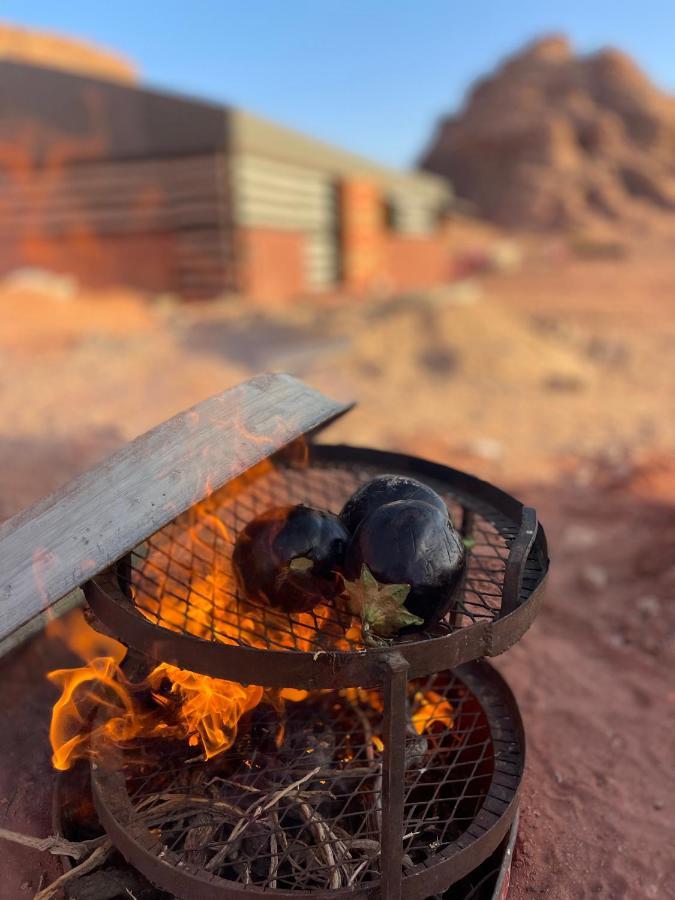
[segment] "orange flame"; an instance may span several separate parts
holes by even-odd
[[[83,667],[51,671],[48,677],[62,692],[53,709],[50,734],[55,769],[67,769],[79,758],[88,754],[90,735],[102,735],[118,744],[142,737],[168,737],[187,741],[192,746],[201,745],[205,756],[209,758],[229,748],[236,738],[237,725],[242,715],[260,702],[264,691],[261,687],[244,685],[183,670],[165,663],[159,665],[140,683],[131,683],[119,668],[126,651],[117,641],[99,634],[87,625],[81,612],[76,610],[66,622],[53,622],[50,627],[52,634],[62,636],[68,644],[86,663]],[[153,706],[146,710],[140,703],[141,695],[151,693]],[[97,725],[90,720],[95,712]]]
[[[61,637],[84,662],[84,667],[52,671],[48,677],[62,692],[54,707],[50,731],[54,767],[65,770],[79,758],[88,754],[92,732],[118,744],[145,737],[168,737],[201,748],[207,759],[233,746],[241,717],[260,703],[263,697],[282,714],[285,702],[302,702],[309,692],[290,688],[272,691],[186,671],[162,662],[139,683],[130,682],[120,667],[126,651],[120,643],[89,628],[80,612],[48,625],[52,635]],[[269,474],[274,465],[267,459],[179,517],[171,528],[159,532],[149,540],[144,557],[136,560],[132,591],[138,609],[151,621],[173,631],[186,632],[204,639],[259,647],[314,652],[319,646],[348,650],[361,646],[361,629],[357,619],[339,611],[335,604],[320,601],[311,611],[291,615],[268,606],[255,605],[238,596],[231,556],[234,540],[217,509],[232,501],[249,483]],[[438,693],[418,691],[410,695],[412,724],[418,733],[452,727],[452,705]],[[349,703],[383,713],[382,695],[379,691],[352,688],[339,692]],[[48,558],[40,555],[34,562],[38,587]],[[305,458],[301,442],[293,450],[301,466]],[[382,740],[373,736],[374,750],[382,753]],[[282,715],[277,742],[284,740]]]
[[[258,686],[248,686],[183,670],[167,664],[161,664],[153,670],[147,680],[151,687],[158,688],[166,676],[172,683],[171,692],[180,698],[180,718],[190,745],[195,746],[201,742],[207,759],[230,747],[236,738],[238,722],[243,714],[257,706],[263,696],[263,689]]]
[[[270,606],[262,607],[237,596],[236,577],[230,560],[235,538],[215,510],[227,506],[248,485],[274,469],[270,460],[265,460],[209,497],[194,506],[169,529],[158,533],[149,542],[146,558],[137,560],[132,589],[135,605],[147,619],[167,629],[229,644],[244,644],[261,649],[287,649],[312,652],[325,645],[334,650],[349,650],[361,644],[361,629],[357,618],[349,619],[347,631],[334,604],[319,601],[312,611],[293,613],[291,629],[288,614]],[[302,443],[293,451],[302,455]]]
[[[51,635],[60,637],[87,663],[81,667],[51,671],[48,677],[62,692],[53,709],[50,733],[53,766],[62,771],[90,753],[90,739],[102,737],[118,745],[140,738],[168,738],[187,741],[190,746],[200,746],[207,759],[230,748],[236,739],[238,723],[243,715],[257,706],[264,697],[282,712],[285,702],[301,702],[309,696],[308,691],[288,688],[273,691],[190,672],[165,663],[157,666],[139,683],[130,682],[119,667],[127,649],[115,640],[99,633],[86,624],[81,611],[77,610],[47,626]],[[453,726],[453,706],[440,694],[430,690],[414,692],[411,719],[417,733],[432,733],[438,724],[441,731]],[[382,694],[376,690],[349,688],[339,694],[353,704],[383,713]],[[373,735],[374,750],[381,753],[385,747],[380,737]],[[277,739],[283,740],[283,724]],[[148,706],[148,693],[153,703]]]
[[[419,691],[415,693],[413,700],[412,723],[417,733],[432,732],[437,724],[442,725],[442,731],[453,727],[454,722],[452,705],[446,698],[434,691],[430,690],[425,692]]]

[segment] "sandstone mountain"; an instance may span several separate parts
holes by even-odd
[[[505,226],[542,229],[577,228],[605,221],[640,228],[675,214],[675,99],[656,88],[628,56],[611,48],[586,56],[575,55],[566,37],[550,37],[531,44],[473,87],[461,112],[441,121],[419,166],[452,179],[458,197],[468,200],[479,214]]]

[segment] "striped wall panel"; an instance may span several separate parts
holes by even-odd
[[[402,191],[391,191],[388,197],[388,202],[390,206],[391,224],[394,230],[398,233],[423,236],[433,234],[438,226],[438,220],[441,209],[437,198],[421,196],[417,193]]]
[[[326,173],[257,156],[242,155],[231,158],[230,165],[234,223],[241,227],[283,229],[301,231],[304,235],[306,279],[308,286],[319,289],[333,284],[338,280],[339,259],[338,220],[336,186],[334,179]]]

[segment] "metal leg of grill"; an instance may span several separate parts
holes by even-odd
[[[384,748],[382,794],[381,855],[381,896],[387,900],[402,900],[402,870],[405,763],[406,705],[408,663],[399,653],[390,657],[384,665],[384,717],[383,734]]]

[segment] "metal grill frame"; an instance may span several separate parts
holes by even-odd
[[[522,722],[515,699],[501,676],[484,660],[463,665],[456,674],[482,707],[490,732],[494,762],[490,786],[481,807],[470,826],[454,841],[424,863],[401,875],[401,844],[400,817],[396,815],[396,794],[400,795],[402,805],[401,775],[390,769],[392,759],[385,759],[383,769],[383,817],[380,882],[369,883],[360,888],[297,890],[265,889],[224,879],[183,863],[135,817],[118,751],[109,747],[101,748],[115,765],[102,766],[92,762],[92,793],[101,823],[125,858],[155,884],[181,898],[198,897],[202,900],[221,900],[261,895],[290,900],[303,897],[366,900],[382,897],[393,900],[419,900],[442,891],[471,871],[494,851],[508,831],[516,815],[525,756],[525,740]],[[385,681],[385,741],[389,730],[393,739],[398,727],[392,702],[399,686],[407,687],[407,669],[402,659],[400,667],[393,666],[388,689]],[[391,745],[395,756],[403,741],[395,742]]]
[[[112,567],[84,585],[85,596],[96,617],[110,632],[130,647],[152,659],[211,676],[268,687],[288,687],[311,690],[352,686],[373,687],[383,682],[383,674],[396,659],[402,659],[408,668],[408,679],[428,675],[485,656],[495,656],[511,647],[524,634],[538,612],[548,565],[546,538],[535,512],[501,490],[469,474],[416,457],[401,454],[342,445],[310,444],[308,465],[370,466],[379,471],[392,471],[438,482],[453,494],[462,509],[461,533],[470,538],[475,514],[479,509],[488,521],[491,514],[509,522],[508,548],[500,608],[492,620],[483,619],[438,636],[415,636],[395,641],[391,646],[350,651],[282,651],[227,644],[169,630],[146,619],[121,590],[118,567]],[[276,458],[284,465],[284,450]],[[128,565],[128,556],[117,565]]]

